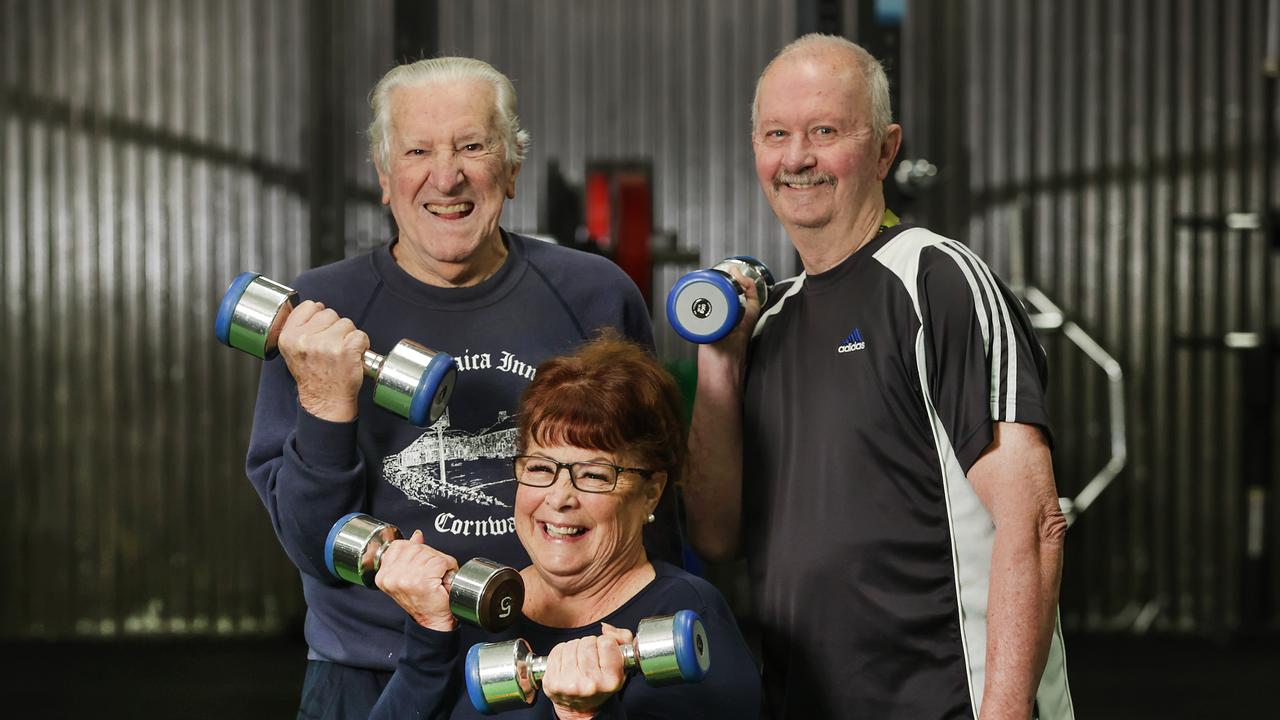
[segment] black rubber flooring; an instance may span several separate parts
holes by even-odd
[[[0,717],[80,718],[217,719],[293,718],[304,669],[305,646],[299,637],[206,641],[22,642],[0,643],[4,669],[0,674]],[[1280,718],[1269,692],[1280,679],[1280,637],[1222,643],[1194,638],[1111,636],[1067,637],[1068,671],[1079,720],[1199,718]]]

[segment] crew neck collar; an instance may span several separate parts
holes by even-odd
[[[867,262],[883,246],[908,226],[895,223],[891,225],[881,225],[875,237],[874,237],[833,267],[818,274],[805,274],[805,291],[822,292],[837,286],[846,278]]]
[[[442,310],[466,311],[497,302],[517,284],[522,276],[527,264],[524,244],[519,237],[502,230],[502,240],[508,254],[497,271],[477,284],[465,287],[449,288],[430,285],[414,277],[397,263],[391,250],[399,240],[398,236],[372,253],[371,260],[375,271],[390,292],[408,301]]]

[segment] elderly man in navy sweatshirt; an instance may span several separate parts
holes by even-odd
[[[328,530],[337,519],[350,512],[364,512],[408,530],[422,529],[430,546],[461,559],[483,556],[521,568],[529,562],[514,533],[512,509],[515,487],[508,458],[515,454],[516,402],[541,360],[570,351],[606,327],[652,348],[652,328],[636,284],[608,260],[504,231],[498,224],[506,199],[515,197],[516,179],[530,138],[519,126],[512,82],[488,64],[469,58],[437,58],[395,67],[380,80],[369,97],[374,117],[368,132],[384,204],[389,206],[399,232],[380,248],[300,275],[293,285],[306,300],[293,310],[279,338],[280,357],[263,365],[247,464],[248,476],[263,501],[284,550],[300,570],[307,607],[308,664],[299,717],[366,717],[397,664],[406,615],[391,599],[374,590],[338,582],[329,575],[322,555]],[[371,387],[364,387],[361,358],[366,348],[384,351],[405,337],[456,357],[458,376],[447,414],[425,431],[373,405]]]

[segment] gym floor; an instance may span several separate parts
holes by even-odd
[[[304,666],[305,645],[298,635],[274,638],[213,641],[22,642],[0,644],[0,653],[9,659],[0,685],[7,717],[177,718],[188,720],[216,719],[290,718],[295,715]],[[1267,717],[1275,709],[1263,688],[1280,676],[1280,637],[1222,644],[1194,638],[1114,636],[1067,637],[1069,673],[1077,715],[1081,720]]]

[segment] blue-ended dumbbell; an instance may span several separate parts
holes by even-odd
[[[702,621],[694,610],[681,610],[672,615],[649,617],[640,621],[633,642],[621,646],[626,672],[640,671],[649,684],[658,686],[701,681],[710,669],[710,647]],[[476,644],[467,653],[464,673],[469,697],[476,710],[486,715],[532,705],[546,670],[547,657],[533,654],[528,643],[521,638],[502,642]]]
[[[385,356],[367,350],[363,356],[364,374],[375,381],[374,402],[420,427],[430,426],[444,413],[456,381],[456,363],[450,355],[406,339],[401,341]],[[220,304],[215,323],[215,333],[219,342],[264,360],[276,357],[279,334],[287,317],[299,301],[296,291],[256,273],[243,272],[232,281]]]
[[[729,270],[736,269],[755,284],[758,299],[763,307],[775,280],[767,267],[757,259],[747,256],[735,256],[722,261],[711,268],[695,271],[680,278],[669,293],[666,306],[668,320],[679,335],[689,341],[702,344],[715,342],[728,335],[741,319],[746,304],[744,292]]]
[[[501,632],[521,616],[524,597],[523,579],[516,570],[485,558],[473,558],[454,570],[447,572],[441,581],[449,595],[451,613],[459,619],[491,632]],[[349,513],[334,523],[325,541],[324,554],[327,569],[334,577],[360,586],[372,588],[376,586],[375,577],[381,566],[382,554],[392,541],[404,539],[398,527],[362,513]]]

